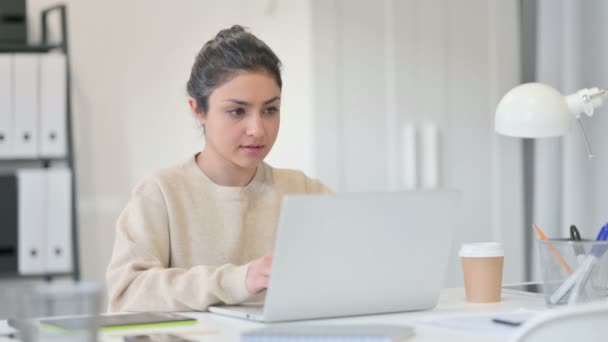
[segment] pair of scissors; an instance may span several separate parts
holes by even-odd
[[[579,231],[575,225],[571,225],[570,228],[570,239],[573,241],[577,242],[582,240],[581,236]],[[582,245],[578,244],[575,243],[574,247],[575,253],[577,256],[585,253],[584,247]]]
[[[579,231],[575,225],[571,225],[570,228],[570,239],[574,241],[581,241],[581,236]]]

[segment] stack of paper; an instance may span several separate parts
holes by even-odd
[[[401,341],[413,334],[413,329],[408,326],[386,325],[278,325],[243,333],[241,337],[241,341],[246,342],[257,342],[286,340],[287,341],[355,341],[378,342],[388,342]]]

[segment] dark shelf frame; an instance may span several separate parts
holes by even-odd
[[[44,53],[48,52],[52,50],[62,48],[58,45],[34,45],[12,44],[0,44],[0,52],[12,52],[10,53],[19,52]]]
[[[29,274],[25,275],[14,272],[9,273],[0,273],[0,280],[5,279],[13,279],[17,278],[24,279],[40,279],[51,280],[56,277],[73,277],[74,273],[53,273],[33,274]]]
[[[43,162],[64,161],[68,161],[68,157],[50,157],[46,158],[9,158],[0,160],[0,165],[13,163],[18,162]]]

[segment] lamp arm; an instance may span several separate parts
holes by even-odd
[[[594,110],[602,106],[605,99],[608,99],[608,89],[595,87],[593,88],[588,88],[582,89],[573,94],[566,96],[566,102],[569,109],[578,120],[583,113],[590,117],[594,114]]]
[[[595,87],[593,88],[588,88],[582,89],[573,94],[569,95],[565,97],[567,105],[571,113],[576,117],[578,126],[583,137],[585,145],[587,149],[589,159],[594,157],[580,118],[583,113],[590,117],[594,114],[594,110],[602,106],[604,102],[604,99],[608,99],[608,89]]]

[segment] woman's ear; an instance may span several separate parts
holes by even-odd
[[[204,125],[206,120],[205,121],[205,117],[199,108],[196,99],[189,97],[188,99],[188,103],[192,112],[195,117],[196,120],[202,125]]]

